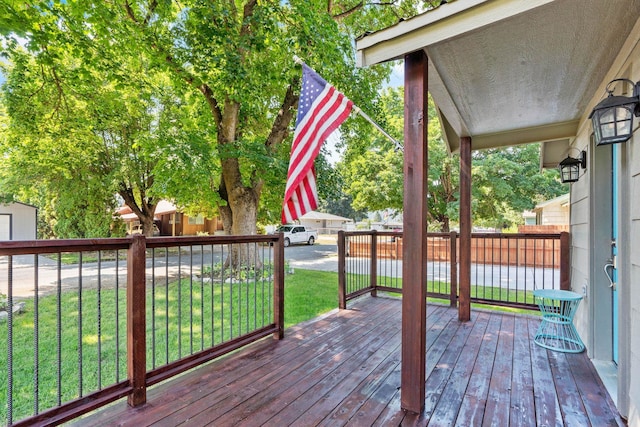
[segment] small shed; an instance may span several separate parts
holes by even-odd
[[[35,240],[37,235],[37,207],[19,202],[13,202],[6,204],[0,204],[0,241],[17,240]]]

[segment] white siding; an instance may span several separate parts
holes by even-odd
[[[600,182],[610,176],[610,167],[607,161],[610,151],[610,147],[593,147],[590,141],[591,126],[587,118],[589,111],[586,111],[577,137],[572,146],[589,151],[587,169],[583,178],[571,186],[571,236],[572,248],[571,259],[572,269],[571,286],[574,291],[581,293],[585,285],[588,292],[575,318],[575,324],[587,347],[590,357],[610,361],[611,328],[610,295],[602,269],[610,250],[607,246],[610,219],[610,184]],[[618,261],[619,282],[618,286],[619,316],[620,321],[617,405],[622,415],[628,417],[629,425],[640,426],[640,163],[640,131],[636,122],[634,137],[622,146],[621,175],[621,194],[619,222]],[[602,85],[615,78],[624,77],[636,81],[640,81],[640,25],[639,21]],[[591,103],[591,107],[602,98],[603,93],[596,93]]]
[[[11,236],[12,240],[32,240],[36,239],[36,223],[37,209],[32,206],[19,203],[11,203],[6,205],[0,204],[0,214],[9,214],[12,216],[11,225]]]

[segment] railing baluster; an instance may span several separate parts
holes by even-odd
[[[83,358],[83,263],[83,253],[81,250],[78,254],[78,338],[78,371],[79,375],[78,382],[78,389],[79,397],[83,397],[83,365],[84,367]]]
[[[115,251],[115,320],[115,324],[116,358],[116,382],[119,382],[121,380],[120,375],[120,329],[119,325],[120,321],[120,297],[119,266],[119,262],[120,252],[117,248]]]
[[[169,364],[169,336],[170,332],[169,325],[169,248],[165,248],[165,364]]]
[[[221,283],[220,287],[221,291],[221,311],[220,309],[221,317],[221,342],[225,341],[224,337],[225,327],[225,313],[224,309],[225,307],[224,292],[225,288],[226,276],[225,267],[226,267],[224,250],[225,246],[221,246]]]
[[[211,248],[212,257],[211,255],[211,271],[210,275],[211,293],[211,346],[213,347],[215,344],[215,298],[214,275],[214,270],[215,262],[214,258],[215,258],[214,246],[212,243]]]
[[[39,414],[39,333],[39,259],[37,254],[34,254],[34,333],[34,385],[33,383],[34,391],[34,414]],[[11,371],[11,367],[9,367],[9,371]]]
[[[7,262],[8,274],[7,308],[8,306],[7,317],[7,364],[8,368],[7,377],[7,421],[8,425],[11,425],[13,421],[13,309],[13,256],[9,254]]]
[[[152,368],[156,368],[156,360],[157,356],[156,349],[157,349],[156,342],[156,283],[155,270],[156,266],[155,263],[156,255],[155,248],[151,248],[151,253],[151,313],[150,311],[151,321],[151,364]]]
[[[57,260],[57,274],[56,297],[56,340],[57,344],[56,361],[56,378],[57,382],[56,386],[57,394],[57,406],[61,406],[61,399],[62,387],[61,380],[62,354],[61,350],[62,346],[62,339],[61,332],[62,324],[61,291],[62,282],[61,273],[61,253],[58,253]]]
[[[101,269],[102,260],[101,255],[103,251],[98,251],[98,278],[97,305],[97,329],[98,341],[97,345],[98,361],[97,377],[98,385],[98,389],[102,389],[102,311],[102,279],[101,275],[102,267]]]
[[[189,253],[190,257],[189,264],[189,307],[190,305],[189,314],[189,332],[190,330],[189,339],[189,354],[193,354],[193,292],[193,247],[191,244],[189,247]]]
[[[182,250],[181,246],[178,246],[178,284],[177,288],[178,294],[177,309],[178,307],[178,326],[177,330],[178,346],[178,358],[182,358],[182,255]]]
[[[205,334],[204,325],[204,276],[203,272],[204,268],[204,245],[200,245],[200,298],[200,350],[204,350],[204,338]]]

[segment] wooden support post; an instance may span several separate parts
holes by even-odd
[[[284,336],[284,293],[285,269],[284,242],[283,233],[279,233],[279,238],[274,247],[274,302],[274,321],[278,330],[273,335],[275,339],[282,339]]]
[[[128,404],[135,407],[146,403],[146,270],[146,239],[142,234],[132,235],[132,242],[128,249],[127,260],[127,342],[127,359],[128,377],[133,390],[128,396]]]
[[[471,317],[470,308],[471,256],[471,235],[472,231],[471,208],[471,168],[472,164],[471,149],[471,137],[462,137],[460,141],[460,213],[460,238],[459,249],[460,253],[459,260],[459,311],[458,316],[460,321],[469,321]]]
[[[345,232],[341,230],[338,233],[338,266],[339,304],[339,309],[346,309],[346,272],[345,267],[347,252],[347,244],[346,239]]]
[[[571,290],[571,271],[570,248],[570,234],[567,232],[561,232],[560,237],[560,290]]]
[[[371,294],[372,298],[377,296],[377,248],[378,238],[376,230],[372,230],[371,236],[370,259],[370,286],[372,287]]]
[[[427,139],[428,117],[428,59],[423,50],[405,55],[404,118],[404,170],[403,261],[402,273],[403,277],[402,324],[401,408],[416,413],[423,412],[425,401],[426,324],[427,242],[427,174],[428,160],[427,155],[428,143]]]
[[[457,303],[458,283],[457,258],[457,232],[453,231],[450,234],[450,307],[456,307]]]

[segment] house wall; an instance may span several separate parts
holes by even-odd
[[[348,222],[344,220],[320,219],[300,219],[300,224],[317,230],[321,234],[337,234],[341,230],[346,230]]]
[[[568,224],[570,219],[570,209],[568,205],[564,206],[560,204],[551,205],[542,209],[541,225],[549,225]]]
[[[586,295],[576,314],[575,323],[592,359],[607,362],[612,360],[612,293],[602,267],[611,256],[611,146],[595,147],[590,140],[591,126],[588,116],[591,110],[603,97],[605,84],[615,78],[628,78],[635,82],[640,80],[640,19],[599,87],[584,114],[579,134],[571,146],[588,151],[588,161],[586,173],[578,182],[571,185],[571,237],[572,241],[571,262],[571,286],[573,291]],[[619,306],[618,320],[620,329],[618,334],[617,395],[616,405],[621,414],[628,418],[629,425],[640,425],[640,328],[640,133],[636,117],[634,137],[620,146],[620,197],[618,218],[619,230],[617,268],[618,272],[617,299]]]
[[[0,204],[0,213],[3,217],[3,225],[10,226],[10,230],[6,230],[6,233],[2,233],[3,237],[9,237],[13,240],[32,240],[36,239],[37,229],[37,209],[36,207],[20,203],[11,203],[9,204]]]
[[[196,235],[199,233],[207,233],[210,235],[214,235],[218,228],[219,223],[217,218],[211,219],[204,219],[202,224],[190,224],[188,216],[184,214],[182,228],[183,226],[183,235]]]
[[[207,233],[210,235],[214,235],[218,231],[222,230],[222,222],[216,218],[212,219],[204,219],[202,224],[190,224],[189,216],[181,213],[173,213],[161,215],[161,225],[160,227],[161,235],[170,236],[181,236],[196,235],[199,233]],[[176,224],[173,223],[174,217]]]

